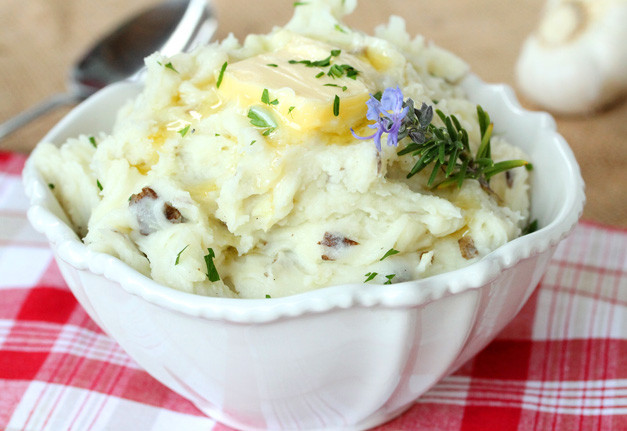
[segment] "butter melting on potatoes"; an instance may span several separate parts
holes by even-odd
[[[322,246],[326,248],[326,253],[321,256],[322,260],[329,261],[336,260],[339,256],[343,249],[350,246],[355,246],[359,244],[358,242],[350,239],[342,235],[325,232],[322,240],[317,243]]]
[[[165,228],[170,224],[180,223],[184,221],[180,211],[169,203],[164,201],[151,187],[144,187],[139,194],[133,194],[129,201],[129,210],[136,216],[139,226],[139,230],[142,235],[148,235],[158,230]]]

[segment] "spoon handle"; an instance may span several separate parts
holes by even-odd
[[[70,104],[75,103],[81,100],[81,96],[77,93],[70,92],[66,93],[61,93],[54,95],[40,103],[0,124],[0,140],[7,136],[26,124],[57,107]]]

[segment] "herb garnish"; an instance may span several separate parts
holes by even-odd
[[[189,245],[188,243],[182,250],[181,249],[177,255],[175,262],[175,266],[179,264],[180,257],[183,252],[189,247]]]
[[[309,3],[307,2],[302,2],[296,1],[298,2],[294,2],[293,5],[294,7],[306,5]]]
[[[340,99],[338,95],[335,95],[333,107],[333,113],[336,118],[339,114],[340,104]]]
[[[489,180],[494,175],[517,167],[529,165],[527,161],[521,160],[511,160],[495,163],[491,157],[491,146],[490,141],[493,128],[489,115],[478,105],[477,112],[481,135],[481,142],[475,156],[472,155],[469,144],[468,134],[454,115],[447,116],[437,109],[436,113],[445,126],[440,127],[430,124],[425,128],[421,125],[417,115],[428,109],[425,104],[419,111],[413,107],[413,102],[409,99],[410,113],[408,117],[413,117],[414,125],[419,127],[409,128],[406,133],[411,133],[412,142],[399,152],[399,155],[411,154],[418,159],[408,174],[408,178],[419,172],[433,161],[434,165],[427,185],[432,187],[438,172],[443,171],[446,178],[435,186],[443,187],[455,184],[460,187],[465,179],[476,179],[482,187],[489,189]]]
[[[329,56],[324,59],[315,61],[307,60],[289,60],[289,64],[302,64],[308,67],[329,67],[331,64],[331,59],[340,55],[342,51],[338,49],[331,51]]]
[[[340,86],[336,84],[330,83],[326,83],[328,84],[324,84],[324,86],[333,87],[341,88],[343,92],[347,90],[347,86]]]
[[[375,121],[377,123],[367,126],[377,130],[373,135],[359,138],[351,128],[352,135],[361,140],[374,139],[377,150],[381,152],[381,138],[384,133],[388,133],[388,137],[387,142],[388,146],[397,146],[399,138],[399,132],[404,118],[406,118],[409,108],[404,106],[402,91],[397,87],[396,89],[390,88],[386,89],[384,93],[379,92],[373,95],[366,103],[368,108],[366,118],[371,121]]]
[[[226,60],[221,67],[218,78],[216,82],[216,87],[219,88],[222,82],[226,68],[227,68],[228,63]]]
[[[96,181],[97,186],[101,192],[102,190],[103,192],[103,187],[99,180],[97,178],[97,183]]]
[[[353,67],[349,65],[345,64],[340,65],[334,64],[330,68],[327,75],[333,78],[341,78],[345,73],[348,78],[355,80],[359,72]]]
[[[365,283],[374,279],[378,274],[377,272],[370,272],[365,274],[366,279],[365,279],[364,283]],[[392,279],[397,275],[395,274],[391,274],[387,275],[384,276],[387,280],[382,284],[387,285],[393,284],[392,283]]]
[[[290,106],[287,113],[291,115],[292,112],[295,108],[295,106]]]
[[[253,145],[256,141],[257,140],[252,140],[250,143],[250,145]]]
[[[94,148],[97,148],[97,145],[95,137],[91,136],[87,139],[89,139],[89,141]]]
[[[471,153],[468,134],[454,115],[447,116],[439,110],[434,110],[444,126],[433,125],[433,107],[423,103],[420,109],[415,108],[411,97],[404,101],[401,89],[387,88],[378,100],[375,94],[367,103],[367,119],[377,122],[369,127],[377,130],[372,136],[359,137],[351,130],[357,139],[369,139],[374,138],[377,149],[381,152],[381,138],[384,132],[388,134],[387,146],[397,146],[400,140],[409,137],[410,143],[397,154],[401,155],[410,154],[418,159],[406,177],[410,178],[433,163],[431,174],[427,183],[429,187],[444,187],[456,184],[460,188],[465,179],[476,179],[484,189],[489,190],[489,180],[492,176],[516,167],[530,165],[526,160],[512,160],[495,163],[492,159],[490,143],[493,127],[488,114],[478,105],[477,112],[481,135],[481,142],[475,156]],[[444,173],[444,179],[433,185],[439,172]]]
[[[48,186],[50,190],[53,190],[55,187],[55,185],[51,183],[49,183]]]
[[[335,24],[334,28],[338,31],[343,33],[347,33],[348,32],[339,25],[340,24]]]
[[[316,79],[326,75],[332,78],[341,78],[345,73],[348,78],[355,79],[359,73],[354,67],[347,64],[332,64],[332,59],[339,56],[341,53],[341,49],[335,49],[331,51],[329,56],[323,59],[314,61],[308,60],[289,60],[289,64],[302,64],[308,67],[321,67],[319,68],[331,67],[327,72],[320,72],[316,75]]]
[[[269,105],[276,105],[279,103],[278,99],[275,99],[271,101],[269,96],[269,92],[267,88],[264,88],[263,93],[262,91],[261,101],[266,104]]]
[[[522,230],[521,235],[526,235],[534,232],[538,230],[538,221],[539,220],[535,219],[531,221],[530,221],[528,225]]]
[[[271,295],[267,294],[265,296],[266,299],[270,299],[271,297]]]
[[[267,136],[277,128],[277,124],[270,114],[269,114],[264,110],[260,108],[254,107],[250,107],[248,114],[248,118],[250,118],[250,123],[254,126],[267,129],[263,133],[264,136]]]
[[[399,251],[392,248],[388,250],[380,260],[381,261],[385,259],[390,256],[400,253]]]
[[[278,66],[278,65],[273,63],[270,63],[266,64],[266,66],[271,67],[277,68]]]
[[[171,61],[164,66],[167,69],[169,69],[174,72],[179,73],[179,72],[174,66]],[[161,64],[160,62],[159,64]]]
[[[366,274],[365,273],[366,280],[363,282],[367,282],[372,280],[379,274],[376,272],[370,272]]]
[[[190,128],[190,127],[189,123],[187,126],[182,129],[178,130],[177,133],[178,133],[183,137],[187,134]]]
[[[220,280],[220,277],[214,263],[213,259],[215,258],[215,254],[212,248],[208,248],[208,254],[203,257],[205,261],[207,269],[207,276],[210,281],[213,282]]]

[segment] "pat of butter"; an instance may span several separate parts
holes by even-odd
[[[219,90],[222,98],[226,100],[235,100],[242,108],[247,109],[252,106],[262,106],[271,113],[279,121],[279,126],[284,125],[301,132],[320,131],[331,133],[344,133],[357,123],[364,121],[367,109],[365,102],[369,99],[370,91],[374,86],[370,78],[375,71],[371,66],[352,55],[342,52],[337,56],[331,56],[330,66],[314,66],[293,62],[304,61],[316,61],[326,59],[336,48],[321,42],[300,36],[295,36],[288,44],[278,50],[259,55],[228,65]],[[328,73],[332,65],[348,65],[359,71],[354,80],[343,73],[341,77],[332,78]],[[270,105],[264,104],[261,99],[264,89],[268,90]],[[335,116],[334,107],[336,96],[339,96],[339,113]]]

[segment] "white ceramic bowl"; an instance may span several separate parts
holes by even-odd
[[[27,215],[35,228],[47,236],[61,270],[71,290],[90,316],[154,377],[191,401],[202,411],[221,422],[243,430],[280,429],[363,429],[385,422],[408,408],[420,395],[483,348],[515,316],[539,282],[558,243],[572,230],[581,214],[584,202],[584,186],[575,158],[548,114],[522,111],[509,87],[486,85],[472,75],[463,83],[471,99],[489,111],[498,132],[527,152],[534,166],[532,174],[532,217],[538,219],[541,230],[508,243],[469,267],[421,280],[387,286],[357,284],[330,287],[285,298],[259,300],[200,297],[163,286],[143,276],[116,258],[88,250],[67,224],[63,211],[29,160],[22,175],[32,205]],[[110,130],[118,107],[141,90],[140,84],[122,83],[106,88],[76,108],[43,139],[58,144],[72,136]]]

